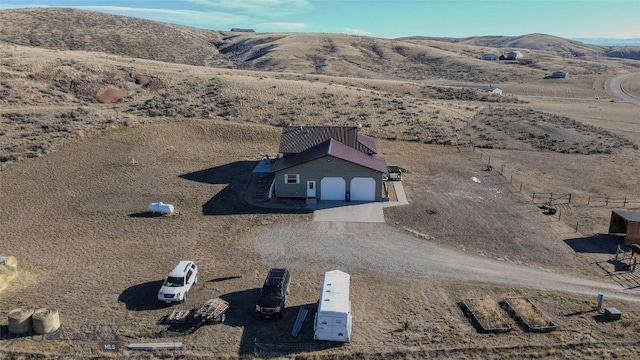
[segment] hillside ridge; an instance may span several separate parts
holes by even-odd
[[[398,38],[401,40],[428,40],[497,48],[505,48],[524,49],[546,51],[553,51],[571,56],[582,57],[586,56],[597,57],[601,56],[632,59],[640,60],[640,46],[630,45],[621,46],[588,44],[577,40],[569,39],[546,34],[536,33],[517,36],[476,36],[460,38],[446,37],[438,37],[418,36]]]
[[[521,48],[544,53],[553,52],[573,56],[640,58],[640,47],[602,47],[542,34],[532,34],[515,37],[496,36],[474,37],[461,39],[445,38],[414,37],[391,39],[335,34],[293,33],[246,33],[196,28],[130,17],[69,8],[27,8],[0,10],[0,21],[3,25],[0,41],[13,44],[57,50],[79,50],[106,53],[134,58],[201,66],[266,71],[282,71],[368,78],[419,79],[438,77],[458,81],[501,82],[502,73],[476,62],[484,52],[504,48]],[[477,74],[477,79],[468,79],[470,73]],[[446,43],[455,45],[447,48]]]

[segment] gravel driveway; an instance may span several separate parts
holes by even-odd
[[[427,276],[431,278],[438,278],[524,286],[530,288],[594,295],[601,291],[611,297],[640,302],[640,293],[636,291],[626,291],[614,283],[596,281],[584,279],[555,272],[467,254],[416,237],[399,229],[384,224],[372,223],[309,222],[278,226],[260,235],[255,242],[256,251],[268,262],[287,262],[291,268],[310,269],[325,271],[337,268],[349,272],[371,272],[381,275]]]
[[[639,75],[637,72],[629,74],[618,76],[609,80],[606,84],[607,90],[611,95],[620,99],[626,102],[638,105],[640,105],[640,99],[639,99],[628,94],[622,89],[622,83],[626,80],[633,76]]]

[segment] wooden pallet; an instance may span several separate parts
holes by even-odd
[[[187,320],[188,317],[191,312],[191,310],[174,310],[172,313],[167,316],[164,320],[165,323],[170,324],[184,324]]]
[[[193,312],[193,318],[200,321],[204,323],[219,322],[223,322],[225,317],[225,313],[229,307],[229,303],[219,298],[210,299],[197,309]]]

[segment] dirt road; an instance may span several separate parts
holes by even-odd
[[[384,224],[329,222],[320,223],[314,222],[278,226],[261,235],[256,241],[256,250],[268,261],[287,261],[293,267],[304,269],[315,268],[326,270],[337,268],[349,271],[371,271],[383,274],[419,276],[452,280],[486,282],[507,285],[514,285],[537,289],[568,292],[577,294],[594,295],[601,291],[607,296],[640,303],[640,292],[632,290],[624,290],[614,282],[596,281],[563,274],[546,269],[530,267],[468,254],[463,251],[446,248],[428,240],[418,238],[401,230]]]
[[[640,106],[640,99],[629,95],[622,90],[622,83],[629,78],[633,76],[638,75],[637,73],[632,73],[630,74],[622,75],[611,79],[607,82],[606,87],[607,85],[607,90],[611,95],[616,97],[626,102],[632,103]]]

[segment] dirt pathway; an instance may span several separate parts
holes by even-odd
[[[638,75],[637,73],[632,73],[630,74],[622,75],[611,79],[607,82],[606,87],[608,92],[613,96],[618,98],[622,100],[633,104],[640,105],[640,99],[639,99],[628,94],[622,89],[622,83],[629,78],[633,76]]]
[[[327,222],[323,223],[313,222],[276,227],[261,235],[256,242],[256,250],[268,261],[287,261],[292,267],[307,268],[314,267],[325,270],[334,267],[349,271],[369,271],[393,275],[421,276],[462,281],[485,282],[554,291],[558,291],[595,296],[599,292],[604,292],[606,296],[640,303],[640,291],[626,290],[612,282],[591,280],[563,274],[547,269],[530,267],[468,254],[461,250],[450,249],[424,239],[417,238],[399,229],[382,224]]]

